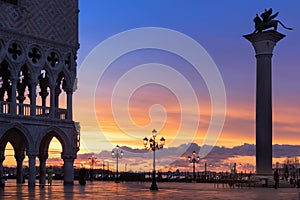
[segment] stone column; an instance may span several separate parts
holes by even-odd
[[[10,114],[16,114],[17,103],[16,100],[17,84],[18,79],[14,78],[12,78],[11,83],[12,84],[11,87],[11,101],[10,110]]]
[[[51,85],[49,86],[50,88],[50,117],[52,118],[56,118],[56,115],[55,110],[56,112],[55,105],[55,85]]]
[[[74,165],[73,167],[74,161],[74,157],[72,156],[62,156],[62,157],[64,161],[64,185],[71,185],[75,184],[73,183],[74,179]]]
[[[25,157],[24,158],[24,154],[20,154],[15,157],[17,164],[17,178],[16,182],[19,183],[23,183],[23,161]]]
[[[59,95],[61,94],[61,90],[57,85],[55,88],[55,107],[58,108],[59,108]]]
[[[24,115],[25,113],[24,114],[24,109],[23,102],[25,101],[26,97],[24,96],[24,92],[22,95],[21,92],[20,93],[18,89],[18,94],[19,94],[17,98],[18,100],[19,105],[18,110],[18,114],[20,115]]]
[[[30,187],[35,186],[36,178],[36,155],[34,154],[30,154],[28,155],[29,161],[29,170],[28,185]]]
[[[29,93],[30,97],[29,95],[30,99],[30,116],[36,116],[36,89],[37,83],[30,83],[30,95]]]
[[[4,175],[3,162],[5,160],[4,151],[1,151],[0,154],[0,178]]]
[[[42,99],[42,116],[45,116],[46,112],[45,114],[46,104],[46,99],[49,94],[47,90],[48,84],[46,79],[42,79],[40,82],[40,87],[41,91],[39,93]]]
[[[72,100],[73,90],[71,87],[70,89],[66,89],[67,97],[67,118],[68,120],[72,120],[72,109],[73,111],[72,104]]]
[[[256,173],[259,175],[272,175],[272,61],[273,49],[277,42],[286,36],[273,30],[263,32],[243,36],[251,42],[255,50],[257,63],[256,94]]]
[[[1,115],[3,113],[3,109],[4,103],[0,98],[0,111]]]
[[[39,155],[39,160],[40,164],[39,168],[40,172],[40,179],[39,181],[40,185],[45,185],[46,181],[46,161],[48,157],[48,153],[44,153],[46,154]]]

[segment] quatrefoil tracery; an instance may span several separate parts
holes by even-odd
[[[11,56],[13,60],[17,60],[22,54],[22,51],[20,46],[15,42],[14,42],[9,46],[8,51],[8,52]]]
[[[52,52],[51,52],[49,56],[48,54],[47,60],[49,63],[51,67],[55,67],[59,62],[59,58],[57,54],[58,53]]]
[[[41,58],[42,57],[41,54],[40,50],[37,48],[35,47],[34,46],[28,54],[28,57],[31,59],[32,63],[36,64]]]

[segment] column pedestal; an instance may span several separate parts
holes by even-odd
[[[256,175],[272,175],[272,59],[273,51],[274,47],[278,41],[279,41],[286,36],[273,30],[268,31],[246,35],[243,36],[251,42],[255,50],[257,62],[256,95]]]

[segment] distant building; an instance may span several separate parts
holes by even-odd
[[[23,161],[26,155],[29,161],[29,186],[35,185],[36,171],[36,157],[40,161],[40,183],[45,184],[46,162],[48,155],[48,148],[52,138],[56,137],[61,143],[63,151],[61,155],[64,162],[64,184],[73,184],[74,174],[73,163],[79,148],[79,125],[72,118],[72,98],[77,75],[76,66],[77,51],[79,47],[78,38],[78,0],[0,0],[0,125],[0,172],[3,173],[4,152],[6,144],[10,142],[14,149],[17,166],[17,183],[23,183]],[[66,102],[64,106],[62,102]]]

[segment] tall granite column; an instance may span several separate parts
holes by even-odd
[[[251,42],[254,47],[256,55],[257,64],[256,91],[256,173],[259,175],[272,175],[272,61],[273,49],[277,42],[286,36],[273,30],[263,32],[246,35],[244,37]]]

